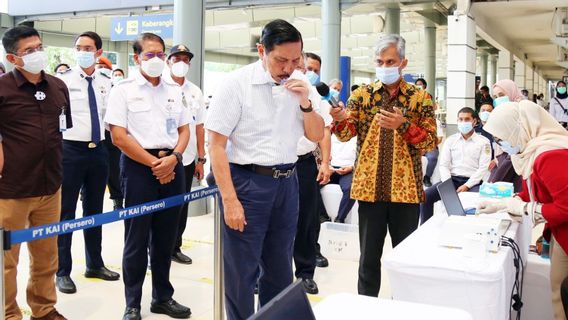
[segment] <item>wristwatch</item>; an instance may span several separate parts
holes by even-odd
[[[179,152],[172,152],[172,153],[176,158],[178,163],[183,163],[183,157],[181,153]]]
[[[312,104],[311,100],[308,100],[309,102],[310,103],[308,108],[303,108],[300,103],[300,106],[299,106],[302,112],[307,113],[312,112],[313,110]]]
[[[202,158],[198,157],[197,160],[198,163],[204,164],[208,161],[207,160],[206,158]]]

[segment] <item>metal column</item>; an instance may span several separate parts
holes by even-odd
[[[174,33],[173,44],[183,44],[189,47],[190,51],[194,54],[188,74],[187,79],[201,88],[203,88],[204,43],[205,17],[205,0],[194,0],[190,1],[184,0],[174,0]]]
[[[427,83],[427,90],[434,98],[436,86],[435,80],[436,78],[436,25],[428,21],[425,21],[425,26],[424,30],[425,36],[425,68],[424,72]]]
[[[339,78],[340,52],[341,36],[341,21],[340,0],[322,0],[322,44],[321,56],[322,60],[321,75],[322,81],[327,82],[332,79]]]

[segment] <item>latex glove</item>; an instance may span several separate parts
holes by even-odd
[[[496,199],[493,199],[489,200],[483,200],[479,202],[477,207],[476,212],[477,213],[491,214],[506,210],[507,208],[507,204],[502,200]]]
[[[511,197],[509,198],[505,198],[504,201],[506,204],[506,210],[509,214],[512,219],[520,223],[522,223],[523,217],[524,216],[526,215],[526,211],[527,203],[518,197]]]

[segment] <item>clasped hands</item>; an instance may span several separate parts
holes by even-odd
[[[177,164],[177,158],[173,155],[170,155],[157,159],[151,163],[152,167],[151,168],[154,176],[159,180],[160,184],[166,184],[170,182],[175,179],[175,172],[174,170]]]

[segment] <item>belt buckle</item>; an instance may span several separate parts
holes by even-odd
[[[167,156],[168,155],[168,151],[162,150],[158,152],[158,158],[162,158]]]
[[[90,142],[88,145],[88,148],[92,149],[97,147],[97,146],[94,142]]]
[[[294,171],[290,169],[285,171],[282,171],[278,169],[273,170],[273,178],[277,179],[282,178],[289,178],[292,174],[293,172]]]

